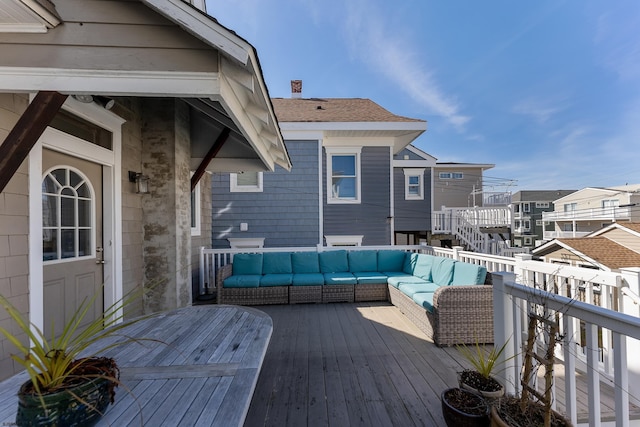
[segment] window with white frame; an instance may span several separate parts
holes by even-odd
[[[523,220],[523,229],[526,230],[530,230],[531,226],[531,224],[530,220]]]
[[[462,172],[453,172],[452,174],[452,178],[455,179],[463,179],[464,176]]]
[[[363,235],[326,235],[325,237],[326,245],[331,247],[338,246],[362,246]]]
[[[439,178],[442,179],[463,179],[465,175],[461,172],[440,172],[439,174]]]
[[[452,177],[452,173],[450,172],[440,172],[439,174],[439,178],[442,179],[451,179]]]
[[[339,147],[326,147],[327,161],[327,203],[360,203],[361,199],[361,185],[360,158],[361,148]]]
[[[542,226],[544,225],[542,220],[536,220],[536,226]]]
[[[241,173],[230,173],[230,192],[263,192],[263,172],[243,172]]]
[[[524,203],[522,204],[523,210],[523,212],[528,213],[530,212],[530,203],[526,202],[528,203]]]
[[[424,168],[404,168],[403,170],[405,177],[405,200],[424,200]]]
[[[550,206],[549,202],[535,202],[535,207],[538,208],[549,208]]]
[[[191,194],[191,236],[201,236],[201,221],[200,198],[200,182],[198,182],[195,187]]]
[[[524,245],[529,246],[533,244],[533,242],[532,237],[529,237],[525,236],[524,239]]]
[[[563,205],[564,212],[575,212],[577,209],[577,203],[568,203]]]

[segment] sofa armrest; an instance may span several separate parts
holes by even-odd
[[[492,314],[493,304],[492,286],[484,285],[467,285],[459,286],[453,285],[451,286],[442,286],[437,289],[434,294],[433,303],[434,309],[438,309],[463,308],[468,309],[475,308],[479,310],[486,310],[490,308]]]
[[[222,291],[224,280],[232,275],[232,264],[227,264],[217,270],[216,279],[216,284],[217,300],[219,304],[222,296]]]
[[[453,345],[463,343],[493,343],[493,290],[491,285],[464,285],[462,286],[447,286],[441,287],[434,293],[433,302],[433,316],[436,327],[436,342],[441,346]]]

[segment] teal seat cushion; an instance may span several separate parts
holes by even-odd
[[[317,252],[295,252],[291,254],[292,268],[294,274],[315,273],[320,273],[319,260]]]
[[[289,252],[267,252],[263,254],[263,274],[290,274],[294,271],[292,270],[291,253]]]
[[[233,256],[232,267],[233,275],[262,275],[263,259],[263,254],[243,254],[236,254]]]
[[[396,275],[388,277],[387,282],[388,284],[397,288],[404,283],[430,283],[430,282],[412,275],[408,275],[403,273]],[[389,273],[384,273],[387,274]]]
[[[357,284],[387,284],[387,276],[381,273],[375,272],[355,272],[351,274],[353,274],[357,281]]]
[[[377,254],[378,271],[387,272],[402,272],[405,258],[411,255],[406,252],[397,250],[380,250]]]
[[[233,275],[223,280],[223,286],[229,288],[255,288],[259,287],[260,281],[262,275]]]
[[[461,262],[456,262],[454,268],[453,277],[451,285],[477,285],[484,284],[487,272],[486,268],[482,266]]]
[[[410,297],[417,293],[429,292],[433,293],[437,290],[439,286],[433,283],[403,283],[399,285],[398,289],[406,295]]]
[[[293,274],[266,274],[261,277],[260,282],[260,287],[283,286],[288,286],[292,284]]]
[[[431,273],[431,281],[441,286],[446,286],[450,285],[453,277],[454,268],[456,261],[448,258],[436,257],[433,262]]]
[[[348,272],[341,272],[337,273],[323,273],[325,285],[356,285],[357,281],[354,275]]]
[[[347,251],[343,250],[329,250],[331,251],[320,252],[318,255],[320,266],[320,273],[331,273],[348,272],[349,270]]]
[[[373,250],[365,250],[363,251],[349,251],[348,253],[349,271],[353,273],[354,272],[378,272],[377,263],[377,252]]]
[[[293,286],[320,286],[324,285],[324,278],[323,274],[319,273],[299,273],[293,274],[292,283]]]
[[[421,293],[415,293],[412,297],[413,301],[424,308],[429,312],[433,312],[433,301],[434,293],[430,292],[425,292]]]

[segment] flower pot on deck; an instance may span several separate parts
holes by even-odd
[[[470,391],[459,388],[451,388],[442,392],[441,397],[441,401],[443,416],[448,427],[489,427],[489,405],[483,397]]]

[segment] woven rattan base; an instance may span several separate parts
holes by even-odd
[[[322,286],[289,286],[289,304],[306,303],[322,303]]]
[[[382,301],[387,301],[389,300],[387,284],[383,283],[384,284],[359,284],[355,285],[354,298],[355,302]]]
[[[322,288],[322,303],[337,302],[354,302],[354,285],[323,285]]]
[[[220,288],[218,296],[218,304],[244,305],[258,305],[281,304],[289,304],[289,295],[288,286],[274,286],[276,287],[252,288]]]

